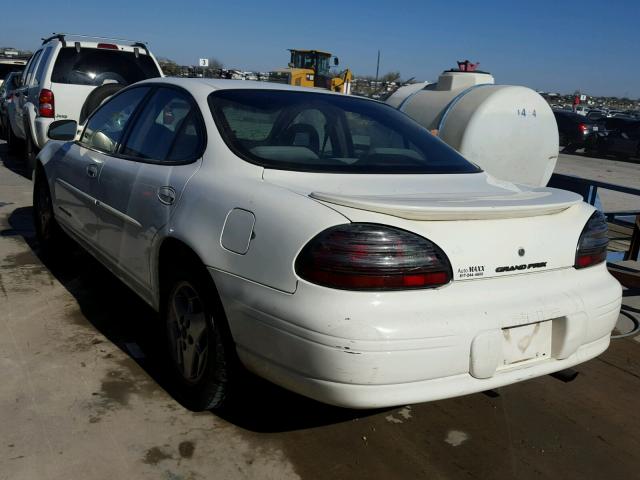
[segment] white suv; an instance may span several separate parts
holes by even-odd
[[[49,139],[47,135],[48,125],[55,120],[70,119],[82,124],[93,110],[106,98],[125,86],[142,80],[162,76],[161,68],[144,43],[86,36],[62,34],[55,34],[43,41],[42,46],[32,56],[23,73],[21,85],[16,93],[15,100],[8,112],[10,126],[7,137],[10,150],[17,153],[19,144],[23,143],[25,155],[31,174],[37,153]]]

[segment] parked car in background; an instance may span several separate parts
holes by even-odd
[[[579,105],[575,107],[574,112],[575,113],[581,116],[586,116],[589,110],[589,108],[585,105]]]
[[[564,147],[563,151],[568,152],[573,152],[580,148],[592,148],[596,141],[596,137],[601,127],[596,123],[585,116],[579,115],[573,112],[562,110],[553,110],[558,127],[559,133],[559,144]]]
[[[8,125],[8,106],[13,100],[15,92],[19,85],[21,74],[20,72],[11,72],[5,77],[4,81],[0,87],[0,139],[6,139]]]
[[[590,110],[586,115],[586,117],[590,120],[594,122],[598,122],[602,120],[607,118],[607,116],[608,116],[606,112],[602,110]]]
[[[614,155],[621,159],[625,159],[633,157],[640,159],[640,121],[635,119],[628,119],[617,116],[611,118],[607,118],[605,122],[607,135],[598,138],[595,144],[592,148],[596,150],[598,154],[603,156]]]
[[[13,105],[9,110],[10,127],[8,133],[9,148],[16,152],[22,143],[30,172],[33,167],[37,153],[48,140],[47,133],[48,127],[55,119],[68,119],[83,123],[91,112],[105,99],[127,85],[146,79],[163,76],[159,64],[143,42],[125,42],[84,36],[57,34],[44,40],[41,47],[32,56],[24,71],[21,84],[15,95]]]
[[[10,73],[15,72],[21,72],[25,67],[27,63],[27,59],[21,58],[16,58],[16,56],[12,54],[7,54],[4,52],[0,52],[0,85],[1,87],[5,79]]]
[[[220,407],[237,393],[240,364],[275,383],[317,400],[344,407],[371,408],[410,404],[479,392],[561,370],[593,358],[606,350],[620,310],[621,286],[608,272],[605,261],[608,241],[606,218],[574,193],[556,189],[528,187],[494,179],[395,108],[372,100],[311,89],[248,81],[167,78],[140,82],[115,94],[90,116],[77,142],[50,141],[38,156],[34,179],[34,220],[41,253],[65,261],[65,234],[71,236],[159,312],[166,335],[167,359],[182,403],[195,410]],[[61,140],[76,139],[77,122],[64,120],[50,124],[50,137]]]

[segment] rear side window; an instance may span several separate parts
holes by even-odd
[[[202,138],[198,113],[188,94],[179,90],[167,88],[158,88],[137,118],[120,153],[124,155],[141,159],[159,161],[183,161],[193,159],[199,153]]]
[[[308,92],[271,90],[231,89],[214,92],[209,97],[209,105],[219,130],[228,146],[240,157],[264,167],[297,171],[363,173],[475,173],[481,170],[404,114],[385,104],[355,97]]]
[[[135,87],[117,95],[100,107],[92,116],[89,120],[82,134],[80,143],[85,146],[106,153],[114,153],[120,141],[129,119],[138,105],[147,93],[150,87]]]
[[[44,49],[42,54],[35,74],[34,81],[34,85],[41,85],[43,73],[48,64],[49,59],[51,55],[53,49],[51,48]]]
[[[25,73],[23,85],[26,86],[30,86],[32,79],[34,70],[40,56],[41,51],[37,51],[31,59],[28,65]]]
[[[90,48],[81,48],[79,53],[74,47],[67,47],[60,50],[53,69],[51,81],[55,83],[98,86],[108,83],[118,83],[124,85],[128,85],[145,79],[159,77],[160,73],[151,56],[140,53],[137,58],[133,52]]]

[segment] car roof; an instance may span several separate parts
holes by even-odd
[[[246,80],[234,80],[224,79],[163,77],[149,79],[136,83],[136,85],[147,83],[160,83],[174,85],[184,88],[194,94],[203,95],[207,95],[213,91],[224,90],[250,89],[267,90],[293,91],[309,93],[317,93],[333,95],[343,95],[339,93],[324,89],[304,87],[298,87],[280,83]],[[370,100],[362,97],[357,97],[366,100]]]
[[[579,115],[572,111],[568,110],[553,110],[553,113],[556,114],[568,116],[575,116],[573,117],[579,116]]]

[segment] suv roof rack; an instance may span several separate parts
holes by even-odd
[[[65,34],[57,34],[54,32],[52,36],[46,38],[42,38],[42,45],[46,44],[47,43],[52,40],[56,39],[60,40],[64,47],[65,45],[66,47]]]
[[[70,33],[54,33],[50,37],[44,38],[42,43],[43,45],[48,42],[52,40],[57,39],[61,41],[64,48],[66,45],[66,37],[82,38],[86,39],[105,40],[109,40],[122,42],[126,42],[130,44],[129,46],[138,47],[142,48],[149,54],[148,48],[145,42],[127,39],[113,37],[109,37],[89,35]]]

